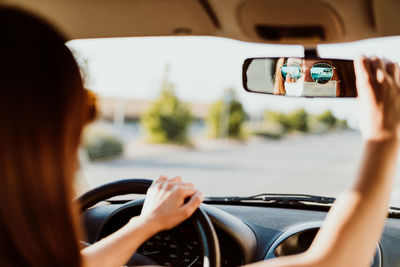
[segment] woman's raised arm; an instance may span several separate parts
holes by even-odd
[[[357,178],[352,188],[338,197],[333,207],[329,212],[326,219],[311,246],[306,252],[292,256],[278,258],[268,261],[260,262],[250,265],[255,266],[282,267],[286,266],[297,267],[317,267],[339,267],[343,266],[362,267],[370,266],[385,223],[395,171],[399,142],[400,108],[400,71],[398,65],[388,61],[375,58],[370,59],[362,57],[355,61],[355,66],[357,82],[360,127],[365,144],[363,157]]]

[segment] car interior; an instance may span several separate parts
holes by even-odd
[[[317,44],[342,43],[400,35],[400,24],[398,20],[400,1],[394,0],[285,0],[112,0],[0,0],[2,4],[20,7],[44,18],[63,32],[69,40],[101,38],[176,36],[202,36],[227,38],[256,44],[303,45],[305,59],[320,59]],[[191,218],[173,229],[159,233],[146,241],[132,257],[127,266],[142,264],[139,257],[143,256],[162,266],[238,266],[262,260],[305,252],[310,245],[334,201],[333,197],[312,195],[297,191],[298,194],[286,194],[272,193],[256,195],[249,197],[227,196],[209,196]],[[138,177],[133,173],[131,179],[112,178],[116,181],[94,187],[77,198],[81,209],[81,217],[87,237],[81,244],[91,244],[114,232],[127,223],[129,219],[140,214],[144,195],[153,177]],[[400,209],[392,208],[389,212],[384,231],[371,266],[395,267],[400,265]],[[260,76],[250,73],[259,59],[264,61],[258,65],[264,66],[269,57],[252,58],[243,64],[243,83],[246,90],[258,93],[277,94],[271,91],[253,90],[250,79]],[[112,197],[135,193],[135,196],[121,199]],[[274,65],[279,58],[292,56],[283,54],[275,58]],[[355,97],[354,91],[345,96]],[[260,192],[270,191],[266,188]]]

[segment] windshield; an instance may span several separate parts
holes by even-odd
[[[266,193],[308,194],[335,197],[355,179],[362,149],[362,141],[357,127],[355,99],[319,99],[273,96],[248,93],[242,87],[242,65],[245,58],[252,57],[278,56],[303,57],[303,48],[299,46],[255,44],[214,37],[142,37],[134,38],[76,40],[67,43],[81,65],[87,87],[97,94],[99,114],[97,120],[85,129],[80,153],[81,170],[78,176],[80,191],[122,178],[144,178],[153,179],[161,174],[169,176],[181,176],[185,181],[192,182],[208,196],[244,196]],[[358,54],[382,56],[400,62],[400,36],[352,43],[319,46],[320,57],[351,59]],[[400,176],[398,171],[392,196],[392,206],[400,206]]]

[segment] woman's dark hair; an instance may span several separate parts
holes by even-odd
[[[89,121],[93,115],[88,107],[88,96],[83,84],[79,68],[71,52],[65,45],[66,39],[57,31],[42,20],[21,10],[8,7],[0,7],[0,121],[2,125],[0,133],[0,256],[1,266],[65,266],[72,267],[81,265],[80,251],[78,245],[79,235],[78,216],[72,201],[73,197],[73,180],[77,166],[77,151],[83,126]]]
[[[339,60],[335,61],[335,66],[338,70],[338,75],[340,82],[341,80],[340,87],[340,94],[337,96],[344,97],[353,97],[357,96],[356,81],[355,72],[354,68],[353,61],[347,60]]]

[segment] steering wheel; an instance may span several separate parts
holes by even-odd
[[[124,179],[102,185],[87,192],[77,199],[81,213],[101,201],[103,201],[116,196],[128,194],[146,194],[147,190],[151,185],[153,181],[146,179]],[[204,267],[220,267],[220,252],[218,239],[214,228],[208,216],[200,204],[200,206],[189,219],[190,219],[197,233],[203,248],[203,255],[204,253],[203,264]],[[124,206],[129,207],[131,202],[128,202],[121,207],[120,210],[124,209]],[[144,200],[141,200],[139,205],[143,205]]]

